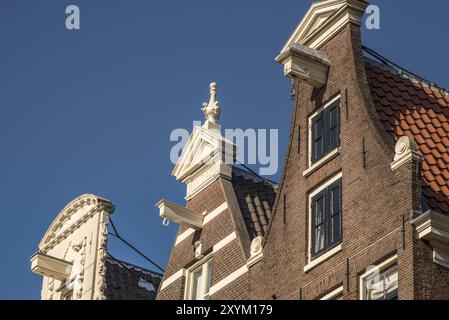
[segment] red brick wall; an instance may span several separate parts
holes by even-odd
[[[270,299],[273,293],[280,299],[298,299],[300,290],[304,299],[315,299],[343,283],[345,287],[345,299],[358,299],[359,277],[369,265],[378,263],[397,252],[400,258],[401,265],[412,265],[413,250],[411,245],[402,250],[401,214],[407,216],[418,201],[413,201],[411,168],[405,166],[394,173],[390,165],[394,157],[394,143],[378,121],[367,83],[362,53],[359,26],[348,25],[343,30],[320,49],[325,52],[331,62],[327,86],[319,90],[313,89],[309,85],[300,84],[291,127],[290,144],[283,175],[280,199],[286,194],[287,202],[286,220],[284,224],[282,200],[279,200],[264,251],[265,256],[258,272],[251,271],[251,297],[256,298]],[[308,239],[308,194],[337,172],[342,172],[343,224],[343,234],[342,251],[305,274],[303,269],[307,263]],[[308,132],[308,116],[338,93],[342,93],[341,106],[341,154],[308,177],[302,175],[307,168]],[[366,146],[365,168],[362,152],[363,138]],[[348,93],[348,107],[346,112],[344,93],[346,89]],[[346,279],[347,259],[349,259],[349,285]],[[299,153],[297,145],[298,129],[301,137]],[[400,292],[405,297],[409,297],[410,293]],[[404,271],[399,270],[400,277],[404,277]],[[260,282],[261,277],[268,280]]]
[[[206,224],[201,230],[197,231],[179,244],[173,247],[166,270],[163,281],[181,269],[190,267],[197,261],[194,256],[193,244],[197,241],[201,241],[203,245],[203,252],[208,252],[212,251],[213,246],[233,232],[235,228],[229,209],[226,210]],[[212,263],[211,286],[212,286],[227,276],[241,267],[246,263],[246,259],[238,238],[237,238],[220,250],[212,255]],[[188,208],[198,212],[211,212],[225,202],[221,178],[219,178],[187,203]],[[243,275],[228,287],[223,292],[219,291],[210,298],[213,299],[226,297],[234,299],[245,299],[248,295],[248,290],[242,290],[242,286],[246,288],[248,284],[247,275]],[[159,292],[158,299],[181,299],[184,295],[185,281],[180,279]],[[181,226],[178,231],[178,235],[185,231],[187,228]]]
[[[391,166],[394,156],[394,142],[380,123],[370,94],[361,47],[360,27],[348,24],[344,29],[321,48],[331,62],[327,85],[318,90],[299,83],[291,121],[290,142],[283,171],[280,193],[264,248],[264,258],[258,263],[251,267],[249,272],[214,295],[212,299],[317,299],[339,286],[344,285],[344,299],[359,299],[360,276],[369,265],[378,264],[395,254],[398,254],[399,299],[438,299],[449,298],[449,271],[432,262],[432,250],[423,242],[417,238],[413,227],[409,222],[410,211],[420,211],[421,187],[416,163],[405,164],[393,172]],[[343,232],[342,251],[308,272],[303,272],[308,260],[308,194],[338,172],[342,172],[342,218]],[[341,96],[341,153],[318,170],[306,177],[302,174],[308,167],[308,116],[340,92]],[[213,245],[228,235],[235,227],[228,211],[216,218],[193,236],[173,248],[166,274],[166,278],[181,268],[186,268],[194,263],[192,244],[197,240],[203,241],[205,250],[210,250]],[[213,257],[212,286],[243,265],[246,259],[239,241],[235,240]],[[225,201],[220,181],[216,181],[187,204],[189,208],[199,211],[211,211]],[[181,298],[184,286],[183,280],[179,280],[158,294],[158,299]],[[286,197],[286,214],[284,215],[284,193]],[[299,132],[301,139],[298,150],[297,139]],[[361,151],[365,140],[365,158]],[[348,95],[346,108],[345,90]]]

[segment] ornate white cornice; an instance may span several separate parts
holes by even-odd
[[[415,226],[419,238],[429,242],[433,249],[433,262],[442,265],[447,268],[449,268],[449,217],[445,215],[433,211],[429,211],[412,221]]]
[[[39,245],[39,251],[45,253],[66,238],[93,216],[96,212],[105,212],[110,215],[114,210],[114,206],[111,201],[105,199],[95,195],[90,194],[86,194],[76,198],[67,205],[63,209],[52,223],[45,234]]]
[[[314,2],[294,32],[284,46],[280,53],[287,51],[291,45],[295,43],[307,46],[313,49],[318,49],[342,29],[346,24],[351,23],[360,25],[363,15],[369,2],[362,0],[327,0]]]

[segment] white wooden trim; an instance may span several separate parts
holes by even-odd
[[[396,253],[395,255],[378,265],[376,269],[371,270],[367,271],[360,276],[360,280],[359,282],[360,287],[359,294],[360,300],[364,300],[365,286],[365,282],[367,277],[374,273],[377,269],[380,273],[394,264],[397,263],[398,256]]]
[[[227,202],[222,203],[222,204],[212,211],[204,216],[203,223],[203,227],[208,223],[225,211],[225,210],[229,208]],[[176,246],[177,245],[186,239],[192,234],[196,231],[192,228],[189,228],[178,236],[176,240],[174,245]]]
[[[342,294],[343,294],[344,289],[342,285],[331,292],[322,297],[320,300],[332,300],[336,297]]]
[[[313,260],[308,263],[304,268],[304,272],[308,272],[317,266],[321,264],[327,260],[341,251],[342,251],[342,244],[341,244],[330,250]],[[309,258],[310,256],[310,251],[309,253]]]
[[[164,281],[163,282],[161,285],[160,290],[161,291],[171,284],[177,280],[181,278],[185,275],[185,269],[181,269],[179,270]]]
[[[209,282],[210,280],[208,277],[209,270],[212,266],[211,267],[212,254],[210,254],[205,257],[196,263],[187,270],[186,271],[186,281],[184,291],[184,300],[193,300],[193,276],[195,272],[202,268],[203,276],[204,276],[201,284],[201,289],[203,292],[203,299],[208,299],[205,297],[210,295],[204,287],[204,284]],[[209,290],[210,292],[210,287]]]
[[[218,251],[224,247],[238,237],[235,231],[232,232],[232,233],[227,236],[223,239],[213,246],[213,251],[214,253]]]
[[[245,265],[235,271],[220,281],[210,288],[209,293],[210,296],[221,290],[225,287],[244,274],[249,270],[247,266]]]
[[[303,172],[303,176],[306,177],[308,176],[333,159],[338,155],[339,155],[341,151],[341,147],[338,147],[332,151],[324,157],[314,164],[307,169]]]
[[[228,205],[226,201],[205,216],[203,221],[203,225],[206,224],[219,215],[223,212],[228,208]]]
[[[316,195],[323,190],[329,186],[333,183],[337,181],[341,178],[342,178],[342,172],[339,172],[339,173],[333,176],[311,192],[309,195],[309,199],[313,198]]]
[[[177,245],[182,242],[182,241],[186,239],[195,232],[195,230],[191,228],[188,229],[182,233],[177,237],[174,245],[176,246]]]
[[[313,268],[317,265],[323,262],[341,250],[341,245],[340,245],[326,253],[318,257],[312,261],[312,246],[311,248],[312,242],[312,198],[327,187],[342,178],[342,171],[328,180],[310,193],[308,199],[309,204],[308,207],[308,264],[304,268],[304,272],[307,272]],[[340,250],[336,249],[340,248]]]

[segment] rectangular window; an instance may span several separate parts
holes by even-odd
[[[341,178],[324,187],[324,188],[311,197],[311,253],[312,257],[316,257],[328,251],[341,242]]]
[[[186,298],[192,300],[208,300],[209,298],[210,283],[211,275],[211,261],[210,259],[205,262],[203,262],[198,266],[197,266],[190,271],[187,278],[186,289]]]
[[[398,280],[397,255],[378,266],[370,266],[365,274],[361,276],[361,300],[397,300],[398,296]]]
[[[340,100],[339,98],[325,106],[325,107],[316,114],[311,117],[311,146],[312,144],[311,153],[311,164],[314,164],[323,158],[340,145]]]

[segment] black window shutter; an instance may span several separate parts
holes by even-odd
[[[313,160],[314,162],[320,159],[324,154],[324,136],[325,122],[323,116],[323,112],[322,112],[316,116],[315,117],[312,121],[312,138],[313,148],[312,152],[313,156]]]
[[[336,182],[328,188],[328,206],[329,210],[327,213],[327,220],[329,224],[328,233],[328,237],[329,241],[328,241],[327,245],[331,246],[337,243],[341,240],[341,182]]]
[[[329,129],[328,131],[329,141],[329,145],[328,143],[329,150],[336,148],[339,144],[339,105],[337,102],[333,107],[329,108],[327,120]]]

